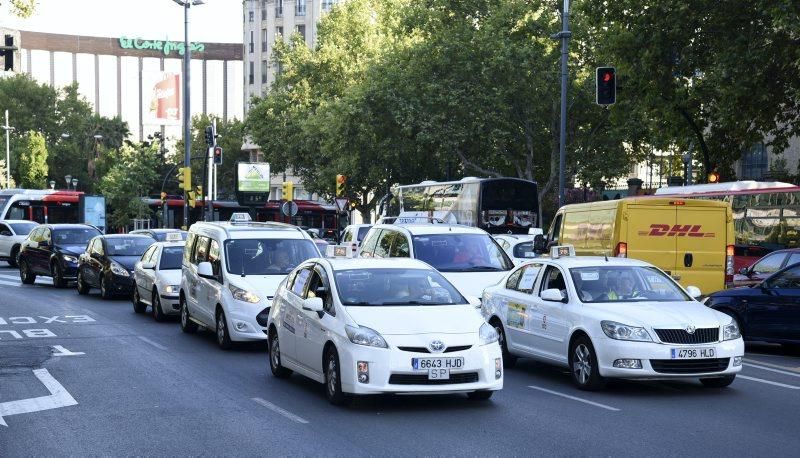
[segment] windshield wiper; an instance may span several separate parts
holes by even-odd
[[[444,304],[431,302],[427,302],[412,300],[410,301],[384,302],[380,304],[385,306],[400,305],[453,305],[451,304]]]
[[[361,302],[347,303],[343,304],[346,306],[371,306],[378,305],[380,304],[375,304],[365,301],[359,301]]]
[[[500,271],[504,270],[504,269],[492,266],[471,266],[460,270],[468,271],[470,270],[481,271]]]

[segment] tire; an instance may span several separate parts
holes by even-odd
[[[36,276],[33,272],[32,274],[29,264],[26,260],[22,260],[19,264],[20,275],[21,283],[30,285],[35,283]]]
[[[80,295],[84,295],[88,294],[90,290],[90,285],[86,284],[83,278],[82,269],[78,269],[76,286],[77,290]]]
[[[151,300],[152,314],[153,317],[156,322],[164,322],[167,318],[162,309],[160,302],[160,297],[158,293],[154,287],[152,298]]]
[[[479,401],[483,401],[488,400],[493,396],[494,391],[482,390],[484,391],[476,391],[467,393],[468,398],[472,400]]]
[[[138,291],[138,287],[134,285],[134,292],[132,296],[132,300],[134,312],[138,314],[142,314],[146,312],[147,305],[141,302],[141,299]]]
[[[10,256],[7,262],[10,267],[18,267],[19,246],[14,246],[10,252]]]
[[[605,387],[607,381],[599,373],[599,369],[596,354],[592,344],[589,338],[585,336],[580,336],[571,344],[569,352],[569,366],[573,381],[578,388],[582,390],[591,391],[599,390]]]
[[[507,340],[504,328],[500,322],[496,317],[491,323],[497,332],[499,337],[498,342],[500,345],[502,353],[503,365],[504,368],[512,368],[516,365],[518,358],[509,352],[507,346]]]
[[[100,282],[100,286],[101,298],[105,300],[111,299],[113,297],[113,293],[112,292],[108,290],[106,283],[105,277],[101,276]]]
[[[218,346],[223,350],[227,350],[232,347],[232,343],[230,338],[230,334],[228,330],[228,324],[225,315],[224,311],[220,309],[216,317],[216,321],[215,332],[217,339]]]
[[[188,310],[188,306],[186,303],[185,299],[182,294],[180,297],[180,303],[181,315],[180,326],[182,331],[189,334],[197,332],[198,328],[198,324],[192,321]]]
[[[724,388],[729,386],[735,380],[736,374],[727,375],[727,376],[711,378],[701,378],[700,381],[706,388]]]
[[[284,368],[281,364],[279,339],[277,331],[273,330],[269,333],[269,357],[270,369],[274,377],[279,378],[287,378],[292,374],[291,370]]]
[[[343,392],[341,386],[341,380],[338,354],[335,348],[331,348],[326,353],[325,362],[325,386],[326,396],[329,402],[334,405],[341,406],[348,404],[351,400],[351,397]]]
[[[66,281],[63,275],[63,270],[57,262],[51,263],[51,273],[53,281],[53,285],[57,288],[62,288],[66,287]]]

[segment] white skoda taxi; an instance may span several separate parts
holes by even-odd
[[[661,270],[648,263],[631,259],[595,257],[575,257],[572,246],[552,247],[550,259],[541,258],[517,267],[498,285],[484,291],[482,309],[485,317],[498,332],[506,367],[513,365],[518,357],[528,357],[569,368],[574,382],[579,388],[590,390],[603,388],[606,378],[649,379],[699,378],[704,386],[721,388],[729,385],[741,369],[744,346],[737,324],[729,316],[706,307],[694,299],[701,291],[691,286],[685,290]]]
[[[269,360],[272,373],[277,377],[288,377],[293,371],[325,384],[328,400],[335,404],[344,404],[354,395],[384,393],[465,393],[472,399],[487,399],[503,385],[502,358],[496,331],[483,318],[473,304],[469,303],[442,275],[425,263],[410,259],[371,259],[319,258],[304,262],[288,276],[276,293],[269,319]]]
[[[164,321],[168,315],[176,315],[180,314],[179,296],[184,245],[180,232],[174,232],[167,235],[174,241],[156,242],[147,249],[134,267],[134,279],[135,285],[132,297],[133,306],[135,313],[144,313],[147,309],[147,305],[151,306],[153,318],[157,321]]]

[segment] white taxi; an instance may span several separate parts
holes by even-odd
[[[325,384],[327,397],[334,404],[345,404],[354,395],[384,393],[466,393],[470,399],[487,399],[503,386],[502,357],[497,334],[474,307],[442,275],[425,263],[410,259],[371,259],[319,258],[306,261],[291,273],[278,289],[271,309],[268,326],[270,367],[273,374],[280,378],[289,376],[293,371]]]
[[[157,321],[164,321],[168,315],[180,315],[179,295],[182,271],[182,262],[185,243],[182,239],[182,234],[175,231],[174,236],[169,232],[168,238],[179,241],[156,242],[147,249],[135,266],[134,271],[134,278],[135,286],[132,298],[134,312],[139,313],[145,313],[149,304],[151,308],[153,317]]]
[[[552,247],[550,259],[542,258],[517,267],[498,285],[484,291],[482,309],[485,317],[498,332],[506,367],[513,365],[520,356],[568,367],[578,388],[590,390],[603,388],[607,378],[650,379],[698,378],[704,386],[721,388],[730,385],[741,368],[744,346],[737,324],[729,316],[706,307],[694,299],[701,291],[691,286],[685,290],[661,270],[648,263],[631,259],[596,257],[575,257],[572,246]]]

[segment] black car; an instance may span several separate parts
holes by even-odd
[[[21,245],[18,258],[21,282],[25,284],[33,284],[37,276],[49,276],[53,278],[53,284],[60,288],[65,287],[68,281],[75,280],[77,275],[78,258],[92,238],[102,234],[99,230],[92,226],[81,224],[44,224],[38,226],[30,232],[27,238]]]
[[[102,299],[108,299],[118,294],[132,295],[135,284],[133,274],[135,264],[155,240],[149,236],[137,234],[99,235],[90,241],[84,253],[79,256],[77,277],[77,287],[79,294],[87,294],[92,287],[100,288]]]
[[[758,284],[748,287],[729,289],[711,294],[705,301],[707,306],[730,315],[735,319],[745,340],[780,343],[790,347],[800,348],[800,263],[795,263],[776,272]]]
[[[151,237],[155,240],[160,242],[167,241],[169,237],[169,241],[185,241],[187,237],[187,231],[183,231],[178,229],[170,229],[167,228],[163,229],[142,229],[131,231],[130,234],[137,234],[146,235]],[[177,238],[177,236],[167,236],[170,234],[176,234],[180,235],[180,239]]]

